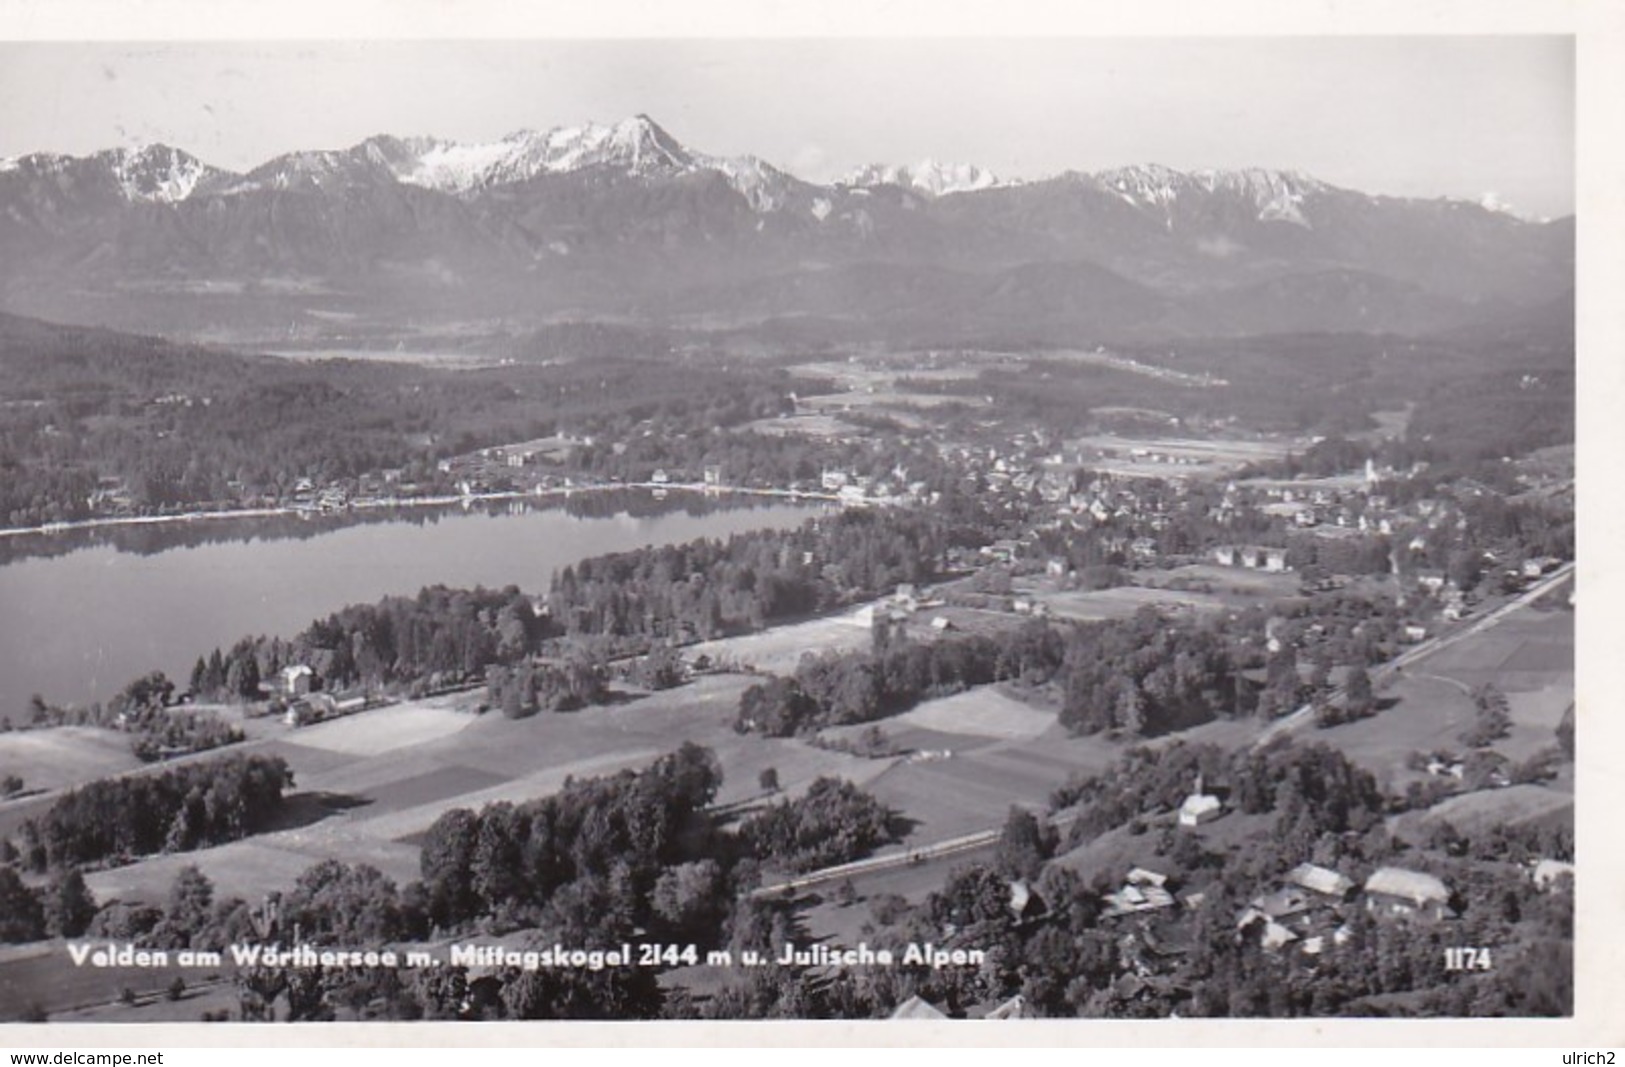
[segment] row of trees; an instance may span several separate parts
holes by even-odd
[[[292,771],[280,756],[236,755],[179,766],[160,772],[99,780],[63,794],[40,818],[26,820],[19,829],[21,862],[29,869],[43,871],[58,867],[106,862],[121,862],[160,851],[185,851],[240,839],[269,825],[281,809],[284,791],[293,785]]]

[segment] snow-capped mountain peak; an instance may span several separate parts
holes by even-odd
[[[401,181],[458,194],[489,186],[524,181],[545,174],[566,173],[605,165],[639,176],[686,171],[694,165],[694,156],[646,115],[638,115],[613,124],[588,123],[580,126],[558,127],[542,132],[522,129],[494,142],[463,144],[432,139],[386,139],[375,138],[384,159]]]
[[[1225,195],[1250,203],[1256,210],[1259,221],[1284,221],[1307,227],[1309,223],[1302,210],[1306,197],[1329,188],[1323,183],[1301,172],[1253,168],[1237,170],[1203,169],[1185,173],[1160,164],[1151,163],[1116,168],[1091,175],[1092,181],[1134,206],[1169,213],[1180,200],[1191,195]]]
[[[161,144],[150,144],[134,148],[118,148],[97,153],[90,158],[106,167],[126,198],[132,202],[175,203],[186,199],[202,180],[218,172],[186,152]]]
[[[695,159],[696,165],[722,174],[733,188],[749,202],[753,210],[759,213],[775,211],[785,206],[790,178],[782,172],[754,156],[746,156],[733,158],[701,156]]]
[[[522,182],[544,175],[569,173],[603,167],[635,177],[671,176],[706,170],[718,171],[756,210],[765,213],[784,206],[789,177],[756,157],[718,157],[692,152],[646,115],[639,114],[612,124],[590,123],[542,131],[519,130],[493,142],[461,143],[431,139],[374,138],[365,143],[400,181],[462,196],[489,187]]]
[[[912,164],[903,165],[871,164],[860,166],[838,181],[839,185],[862,188],[884,185],[895,185],[935,197],[956,193],[994,188],[1008,184],[986,169],[973,164],[957,163],[942,163],[928,158]]]

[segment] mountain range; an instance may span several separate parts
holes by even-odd
[[[498,319],[641,321],[736,326],[788,320],[835,323],[848,333],[916,337],[1000,337],[1079,341],[1300,331],[1425,332],[1550,308],[1573,293],[1574,219],[1535,223],[1469,201],[1372,196],[1287,170],[1181,171],[1152,164],[1010,182],[972,164],[867,165],[828,185],[805,181],[754,157],[717,157],[689,148],[643,114],[612,124],[517,132],[493,143],[461,144],[435,138],[374,136],[350,148],[286,153],[244,173],[222,170],[168,145],[0,160],[0,309],[64,321],[184,334],[240,333],[300,337],[393,324]]]

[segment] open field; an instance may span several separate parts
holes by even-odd
[[[23,778],[27,792],[57,789],[139,767],[142,763],[131,751],[130,736],[116,731],[90,727],[69,726],[0,733],[0,774],[15,774]]]
[[[1383,787],[1402,793],[1411,781],[1429,781],[1427,772],[1408,769],[1405,762],[1410,752],[1460,751],[1459,735],[1474,721],[1476,710],[1467,692],[1447,679],[1428,676],[1425,670],[1407,674],[1384,698],[1398,697],[1398,702],[1368,718],[1326,730],[1310,729],[1299,736],[1305,742],[1325,741],[1342,751],[1348,758],[1372,772]]]
[[[1034,708],[989,686],[926,702],[892,719],[891,723],[920,727],[945,733],[1010,740],[1022,740],[1036,737],[1055,724],[1055,715]]]
[[[1294,450],[1302,447],[1303,442],[1284,439],[1211,439],[1168,437],[1131,437],[1112,434],[1095,434],[1068,440],[1068,447],[1098,453],[1113,453],[1123,456],[1133,455],[1137,450],[1197,458],[1206,462],[1240,464],[1281,459]]]
[[[906,844],[921,845],[997,827],[1014,804],[1043,810],[1053,790],[1077,773],[1097,773],[1111,764],[1125,746],[1099,738],[1071,738],[1054,722],[1042,733],[1025,739],[990,743],[986,738],[965,734],[966,746],[949,748],[950,757],[904,761],[876,778],[868,788],[880,800],[917,823]]]
[[[1341,492],[1358,490],[1366,484],[1363,472],[1312,478],[1304,477],[1291,479],[1269,478],[1251,478],[1236,483],[1241,487],[1261,491],[1271,489],[1292,489],[1296,493],[1309,493],[1317,489]]]
[[[1228,610],[1229,606],[1223,599],[1211,594],[1175,589],[1128,586],[1092,591],[1057,589],[1054,582],[1040,581],[1018,581],[1015,585],[1018,595],[1026,595],[1043,604],[1056,617],[1082,621],[1095,621],[1130,617],[1142,607],[1148,606],[1179,612],[1218,612]]]
[[[1405,813],[1391,820],[1393,830],[1401,836],[1414,840],[1424,839],[1430,827],[1447,822],[1463,833],[1473,835],[1495,825],[1515,826],[1557,819],[1572,823],[1574,800],[1572,792],[1540,785],[1524,784],[1498,789],[1486,789],[1447,798],[1426,811]]]
[[[897,895],[914,905],[922,902],[934,891],[940,890],[952,872],[992,858],[995,846],[989,845],[947,856],[927,859],[919,863],[861,873],[850,878],[858,899],[845,907],[836,901],[839,882],[817,887],[802,898],[800,917],[810,939],[849,947],[865,939],[872,945],[892,943],[899,935],[877,922],[873,913],[873,902],[884,896]]]
[[[1243,567],[1228,567],[1213,563],[1198,563],[1165,570],[1139,572],[1135,579],[1143,586],[1149,588],[1180,588],[1226,598],[1235,603],[1244,603],[1261,598],[1292,596],[1298,593],[1300,582],[1298,575],[1287,573],[1271,573]]]
[[[747,424],[744,429],[769,436],[800,436],[818,439],[845,438],[857,436],[865,432],[860,428],[833,415],[821,413],[796,414],[788,417],[760,419]]]
[[[1304,443],[1277,439],[1257,439],[1241,440],[1125,436],[1095,434],[1067,441],[1067,453],[1076,452],[1080,463],[1093,470],[1133,477],[1222,477],[1250,464],[1280,460]]]
[[[52,941],[11,951],[0,959],[0,1026],[14,1021],[22,1010],[35,1002],[51,1008],[50,1022],[76,1021],[80,1019],[115,1022],[160,1021],[198,1021],[202,1010],[236,1005],[236,991],[228,985],[196,990],[178,1002],[169,1002],[161,993],[177,975],[189,984],[202,982],[212,972],[174,966],[158,968],[100,968],[75,966],[62,941]],[[134,1008],[117,1002],[123,989],[128,987],[140,997]]]
[[[363,715],[354,715],[304,727],[298,733],[299,744],[309,747],[356,756],[368,757],[418,745],[458,731],[469,724],[469,717],[440,703],[423,702],[389,708],[389,730],[380,730],[375,722]]]
[[[804,653],[831,651],[842,652],[869,648],[873,641],[872,630],[856,623],[851,614],[777,627],[764,632],[700,643],[684,651],[690,661],[701,655],[709,656],[716,663],[731,667],[742,667],[775,674],[788,674],[794,671]]]
[[[190,985],[180,999],[171,1001],[161,989],[173,976],[168,968],[152,971],[122,971],[121,975],[139,979],[132,987],[139,997],[132,1006],[117,1002],[97,1004],[77,1010],[53,1014],[50,1021],[62,1023],[198,1023],[204,1013],[228,1012],[231,1019],[236,1019],[240,996],[235,986],[230,980],[206,981],[208,973],[192,969],[173,969]],[[339,1018],[348,1022],[350,1015],[341,1011]],[[164,982],[158,982],[154,975],[163,975]]]
[[[1507,695],[1513,723],[1507,737],[1495,743],[1494,750],[1512,760],[1521,760],[1555,745],[1555,727],[1574,698],[1574,632],[1572,611],[1526,607],[1511,614],[1492,628],[1458,641],[1407,666],[1380,695],[1397,703],[1373,717],[1311,734],[1315,739],[1328,741],[1378,776],[1389,787],[1402,791],[1410,781],[1426,781],[1427,774],[1405,768],[1405,758],[1411,751],[1462,751],[1458,734],[1473,721],[1476,712],[1470,693],[1478,686],[1491,682]]]
[[[161,901],[180,868],[195,864],[216,883],[218,895],[257,900],[267,891],[287,888],[305,869],[326,858],[369,863],[400,883],[417,877],[420,835],[446,810],[503,801],[520,802],[558,792],[568,779],[605,775],[642,767],[687,739],[715,750],[725,773],[719,804],[760,799],[759,774],[770,766],[778,772],[782,795],[795,796],[821,775],[839,775],[862,783],[891,765],[793,741],[741,735],[732,730],[739,695],[753,680],[739,676],[711,676],[673,690],[567,714],[541,714],[518,721],[452,710],[455,702],[474,703],[467,695],[379,709],[318,726],[300,728],[260,749],[288,759],[297,781],[282,828],[209,850],[150,857],[133,865],[91,873],[86,879],[99,899]]]

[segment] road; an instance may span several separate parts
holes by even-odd
[[[1527,590],[1460,630],[1423,641],[1372,672],[1372,682],[1377,683],[1464,640],[1481,634],[1493,628],[1515,613],[1550,593],[1573,575],[1575,564],[1569,561],[1538,581]],[[1307,704],[1270,724],[1254,742],[1254,747],[1262,747],[1282,735],[1297,731],[1314,720],[1313,705]],[[1343,694],[1339,691],[1333,694],[1333,699],[1339,699]]]
[[[821,869],[788,880],[757,888],[752,895],[762,897],[796,891],[862,874],[894,869],[985,847],[998,839],[1002,829],[992,828],[932,844]],[[1573,576],[1573,562],[1562,566],[1513,599],[1484,615],[1465,628],[1420,643],[1373,672],[1373,682],[1392,675],[1466,639],[1484,633],[1552,591]],[[1306,705],[1266,726],[1254,741],[1254,747],[1261,747],[1276,738],[1300,729],[1314,720],[1313,705]],[[1057,829],[1064,829],[1079,816],[1075,813],[1056,815],[1052,820]]]

